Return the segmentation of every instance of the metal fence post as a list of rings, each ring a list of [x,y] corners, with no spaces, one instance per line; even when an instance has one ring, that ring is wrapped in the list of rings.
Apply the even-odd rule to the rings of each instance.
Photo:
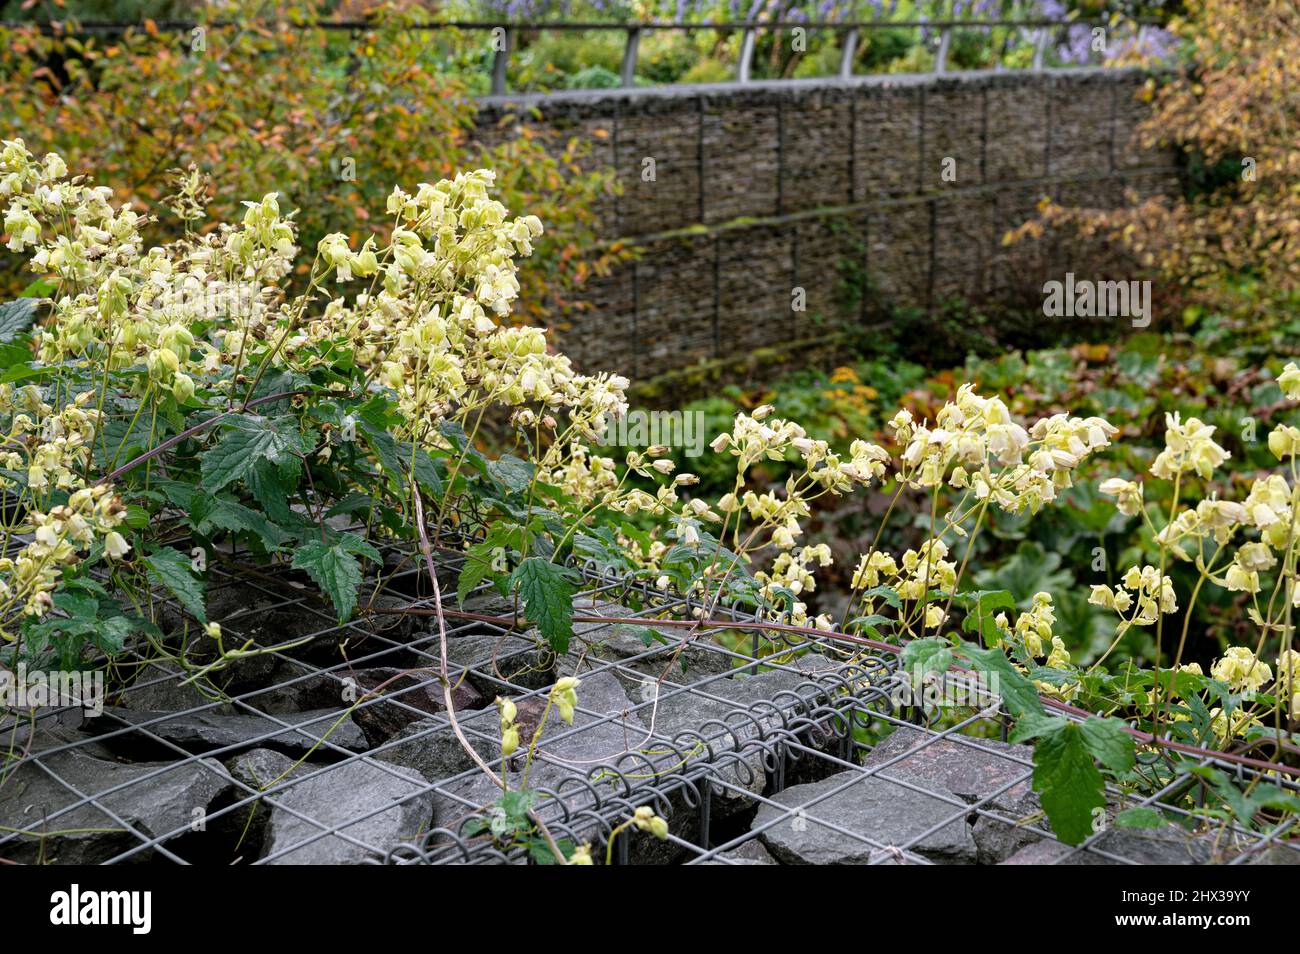
[[[934,73],[945,73],[951,40],[951,27],[945,26],[941,28],[939,44],[935,57],[934,66]]]
[[[502,26],[501,43],[494,53],[491,82],[491,95],[505,95],[507,82],[507,71],[513,38],[512,31]]]
[[[626,32],[626,40],[621,69],[621,86],[626,87],[631,87],[635,85],[635,78],[639,46],[640,28],[632,27]]]
[[[1032,70],[1039,71],[1043,69],[1046,49],[1050,34],[1050,28],[1044,25],[1038,32],[1036,36],[1032,64]]]
[[[856,55],[858,36],[857,28],[850,28],[844,34],[839,71],[839,78],[844,79],[852,78],[853,73],[853,66]]]
[[[750,82],[751,66],[755,45],[755,30],[747,27],[744,32],[737,69],[737,81],[743,83]]]

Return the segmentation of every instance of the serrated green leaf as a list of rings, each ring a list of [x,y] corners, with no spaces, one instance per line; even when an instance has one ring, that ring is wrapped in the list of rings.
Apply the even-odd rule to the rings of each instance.
[[[338,614],[340,623],[349,618],[357,603],[357,595],[362,579],[362,573],[358,559],[338,540],[330,544],[315,540],[302,545],[296,550],[292,563],[293,568],[304,570],[330,599]]]
[[[202,487],[213,493],[237,480],[244,479],[262,459],[280,465],[310,450],[310,441],[299,429],[292,418],[266,418],[250,416],[238,416],[229,419],[232,423],[226,427],[219,442],[201,455]]]
[[[442,497],[444,490],[444,485],[435,462],[428,452],[418,448],[413,457],[414,466],[413,471],[417,484],[426,492],[436,497]]]
[[[1025,715],[1018,719],[1009,737],[1010,741],[1015,744],[1046,736],[1057,732],[1069,722],[1065,716],[1050,716],[1043,713]]]
[[[259,538],[268,551],[277,550],[291,539],[290,535],[267,519],[265,515],[234,501],[216,500],[201,522],[204,527],[209,525],[232,532],[251,532]]]
[[[146,573],[152,583],[165,588],[172,593],[185,609],[203,624],[207,623],[202,583],[192,574],[190,558],[175,549],[165,548],[145,557]]]
[[[483,580],[493,574],[494,563],[500,547],[491,540],[486,540],[473,545],[466,550],[466,554],[458,580],[457,589],[458,603],[463,605],[465,599]]]
[[[377,563],[383,563],[383,556],[371,543],[358,533],[350,532],[345,532],[331,538],[330,542],[335,542],[346,551],[352,554],[363,557]]]
[[[260,460],[244,477],[245,483],[254,499],[270,518],[280,523],[288,522],[291,518],[291,511],[289,501],[297,491],[296,483],[285,476],[283,468],[267,460]]]
[[[0,342],[7,343],[32,328],[36,320],[36,313],[40,304],[40,298],[20,298],[12,301],[0,303]]]
[[[1062,841],[1071,845],[1078,845],[1093,833],[1093,809],[1105,807],[1103,778],[1095,763],[1080,725],[1066,720],[1064,725],[1040,738],[1034,749],[1033,787],[1038,793],[1053,830]]]
[[[1132,770],[1135,763],[1135,749],[1134,738],[1126,731],[1127,725],[1117,718],[1102,718],[1094,716],[1085,720],[1080,727],[1086,744],[1090,753],[1107,768],[1116,773],[1121,774]]]
[[[1154,809],[1146,806],[1136,806],[1118,813],[1114,820],[1114,825],[1119,828],[1136,828],[1140,829],[1161,828],[1167,823],[1162,815]]]
[[[495,481],[513,492],[521,493],[527,490],[533,479],[535,468],[531,463],[509,455],[505,455],[496,460],[489,461],[487,465],[488,473]]]
[[[1035,686],[1015,668],[1005,654],[999,648],[982,649],[967,643],[961,647],[961,655],[968,659],[975,669],[996,677],[998,690],[1010,714],[1018,718],[1026,714],[1043,714],[1043,707]]]
[[[952,665],[954,657],[949,642],[941,637],[928,637],[921,639],[914,639],[904,647],[901,658],[903,668],[907,673],[922,676],[931,671],[944,672]]]
[[[406,469],[396,440],[386,431],[363,421],[361,430],[366,442],[371,449],[383,473],[399,485],[404,481]]]
[[[517,587],[528,618],[535,623],[554,651],[561,654],[566,652],[573,634],[572,623],[573,608],[572,604],[573,588],[557,565],[536,557],[531,557],[522,561],[510,576],[511,587]]]

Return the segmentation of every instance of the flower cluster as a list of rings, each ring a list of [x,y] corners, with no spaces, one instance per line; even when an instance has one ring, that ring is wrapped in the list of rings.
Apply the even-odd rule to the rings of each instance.
[[[946,619],[942,607],[927,601],[932,591],[952,592],[957,582],[958,567],[955,563],[946,559],[949,549],[942,539],[931,539],[918,548],[905,551],[901,559],[901,566],[888,554],[876,550],[861,557],[852,580],[854,590],[871,590],[881,586],[890,587],[897,595],[899,599],[926,606],[922,623],[924,629],[938,629]],[[876,599],[868,598],[862,603],[866,612],[873,613],[878,607]]]
[[[1102,584],[1093,586],[1089,599],[1090,603],[1115,611],[1122,616],[1132,611],[1128,621],[1133,625],[1146,626],[1153,624],[1164,614],[1175,613],[1178,607],[1172,579],[1154,566],[1147,565],[1140,568],[1132,567],[1122,577],[1122,585],[1112,587]]]
[[[810,625],[829,632],[833,627],[833,622],[827,613],[809,619],[806,603],[798,597],[816,590],[816,580],[809,566],[829,567],[833,561],[829,545],[822,543],[779,553],[775,559],[769,571],[757,571],[754,576],[762,585],[760,595],[769,602],[778,603],[783,590],[794,596],[789,611],[790,621],[793,625],[802,626]]]
[[[111,202],[111,189],[88,185],[82,177],[69,178],[66,166],[56,154],[38,163],[20,140],[11,140],[0,151],[0,201],[8,201],[4,219],[11,252],[29,252],[29,268],[57,280],[52,316],[40,338],[40,359],[47,364],[81,367],[96,373],[142,365],[147,371],[137,387],[172,394],[182,405],[194,394],[196,378],[216,375],[223,365],[238,367],[248,342],[266,337],[279,317],[277,283],[289,273],[296,250],[292,223],[281,215],[274,193],[247,205],[242,223],[145,251],[141,230],[150,220]],[[212,323],[208,338],[198,341],[191,330],[199,323]]]
[[[1196,597],[1207,582],[1247,598],[1245,615],[1260,630],[1257,646],[1232,646],[1210,668],[1210,676],[1247,701],[1273,683],[1279,705],[1294,717],[1300,706],[1293,679],[1296,654],[1289,645],[1293,629],[1288,617],[1300,603],[1296,574],[1298,547],[1296,467],[1300,446],[1300,429],[1279,422],[1269,436],[1268,445],[1275,458],[1288,464],[1290,476],[1277,472],[1253,479],[1244,501],[1226,500],[1212,492],[1194,503],[1184,503],[1179,494],[1164,526],[1157,528],[1151,519],[1159,512],[1143,510],[1144,488],[1137,482],[1113,477],[1100,484],[1101,492],[1115,498],[1120,513],[1140,516],[1147,522],[1154,541],[1166,557],[1194,565],[1199,577],[1185,614],[1190,618]],[[1128,568],[1119,586],[1094,585],[1089,602],[1117,611],[1122,618],[1115,644],[1130,626],[1147,626],[1180,609],[1172,578],[1154,565]],[[1150,467],[1152,476],[1186,486],[1191,476],[1207,481],[1230,455],[1214,441],[1214,428],[1197,419],[1166,416],[1165,445]],[[1223,743],[1261,724],[1258,713],[1244,707],[1230,709],[1210,708],[1211,729]],[[1281,372],[1276,381],[1288,400],[1300,400],[1300,368],[1292,361]],[[1267,641],[1281,636],[1276,670],[1259,657]],[[1201,666],[1174,658],[1177,671],[1201,676]],[[1174,713],[1174,720],[1186,720],[1186,713]],[[1169,691],[1173,699],[1179,696],[1176,686]]]
[[[45,401],[36,385],[19,388],[0,383],[0,412],[10,423],[0,451],[0,462],[8,473],[0,475],[0,485],[24,510],[15,524],[4,528],[5,540],[31,537],[13,556],[0,559],[0,618],[8,620],[16,613],[39,617],[47,612],[64,570],[78,562],[97,542],[109,559],[121,559],[130,547],[117,529],[124,517],[125,507],[108,484],[87,485],[86,475],[102,413],[89,405],[94,392],[84,391],[57,409]],[[6,626],[0,626],[0,636],[9,641],[15,637]]]
[[[379,249],[371,238],[354,251],[343,234],[328,235],[318,245],[318,259],[338,284],[363,279],[368,287],[352,299],[334,298],[319,317],[306,322],[286,343],[285,352],[292,364],[303,368],[344,348],[381,383],[395,392],[412,438],[435,446],[441,443],[437,422],[452,414],[463,417],[495,404],[511,409],[515,426],[530,432],[538,428],[555,437],[545,461],[550,471],[565,466],[569,452],[598,437],[608,416],[626,413],[626,379],[614,374],[576,374],[568,358],[550,350],[542,329],[501,324],[520,292],[515,257],[529,255],[543,227],[535,215],[510,219],[504,206],[490,195],[495,173],[479,170],[418,187],[413,194],[398,188],[389,197],[388,210],[395,220],[390,245]],[[590,493],[605,489],[578,483],[577,489]]]
[[[559,679],[553,686],[548,696],[549,704],[554,705],[565,723],[569,725],[573,724],[577,699],[576,691],[582,680],[567,676]]]
[[[503,757],[508,758],[517,750],[520,742],[519,729],[516,723],[518,712],[516,705],[511,699],[499,697],[495,700],[499,710],[501,738],[501,753]]]
[[[928,489],[945,485],[970,490],[978,501],[990,501],[1009,513],[1037,512],[1061,490],[1072,486],[1072,473],[1090,456],[1107,446],[1117,429],[1099,417],[1077,418],[1061,414],[1038,420],[1028,430],[1012,419],[1002,399],[981,397],[970,383],[960,387],[954,401],[947,403],[937,414],[933,426],[915,422],[908,410],[901,411],[890,423],[897,441],[905,447],[901,455],[903,478],[915,489]]]
[[[52,605],[52,594],[60,582],[64,568],[73,564],[100,539],[109,558],[121,558],[128,550],[127,543],[116,530],[124,517],[124,505],[106,484],[73,491],[67,503],[52,508],[47,512],[33,512],[28,517],[34,538],[13,557],[0,558],[0,612],[16,607],[29,616],[43,616]],[[4,626],[0,633],[7,641],[15,636]]]
[[[1186,422],[1182,422],[1178,413],[1166,414],[1165,446],[1152,465],[1151,471],[1154,476],[1170,481],[1183,473],[1193,472],[1205,479],[1209,479],[1215,469],[1231,456],[1212,439],[1216,428],[1205,424],[1196,418],[1189,418]]]

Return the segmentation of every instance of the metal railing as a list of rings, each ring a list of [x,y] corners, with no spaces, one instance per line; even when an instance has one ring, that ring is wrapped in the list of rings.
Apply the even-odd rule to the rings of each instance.
[[[540,21],[535,23],[496,21],[436,21],[408,24],[401,29],[424,32],[447,30],[490,33],[493,53],[490,87],[491,96],[505,95],[508,91],[508,69],[520,34],[553,31],[623,32],[625,37],[620,69],[620,85],[625,88],[635,87],[641,35],[656,31],[711,31],[741,34],[740,52],[735,67],[735,82],[752,82],[752,66],[759,32],[780,30],[829,31],[840,35],[841,50],[837,78],[848,79],[853,76],[860,35],[865,31],[911,29],[934,34],[934,62],[931,73],[948,73],[953,34],[959,30],[1016,29],[1033,32],[1032,71],[1043,71],[1046,67],[1046,52],[1053,37],[1070,28],[1111,28],[1109,21],[1082,19],[1025,19],[945,20],[874,20],[808,21],[804,20],[673,22]],[[119,33],[142,25],[117,22],[89,21],[60,27],[44,24],[4,22],[5,27],[39,26],[47,30],[64,29],[68,32]],[[228,28],[248,25],[237,21],[209,21],[158,20],[151,25],[162,32],[188,32],[200,27]],[[288,24],[293,28],[358,33],[375,28],[375,22],[350,20]],[[1127,21],[1137,29],[1140,44],[1146,29],[1160,22],[1151,18]]]

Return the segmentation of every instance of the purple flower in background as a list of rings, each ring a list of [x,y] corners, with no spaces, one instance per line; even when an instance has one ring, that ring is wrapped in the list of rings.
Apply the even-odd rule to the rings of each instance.
[[[1123,36],[1108,44],[1104,56],[1107,61],[1123,56],[1135,54],[1156,62],[1168,62],[1174,58],[1178,45],[1178,38],[1169,31],[1162,28],[1148,26],[1140,31]]]
[[[1057,53],[1062,62],[1077,64],[1087,64],[1092,58],[1093,28],[1087,25],[1080,24],[1070,26],[1066,28],[1064,41],[1058,46]]]

